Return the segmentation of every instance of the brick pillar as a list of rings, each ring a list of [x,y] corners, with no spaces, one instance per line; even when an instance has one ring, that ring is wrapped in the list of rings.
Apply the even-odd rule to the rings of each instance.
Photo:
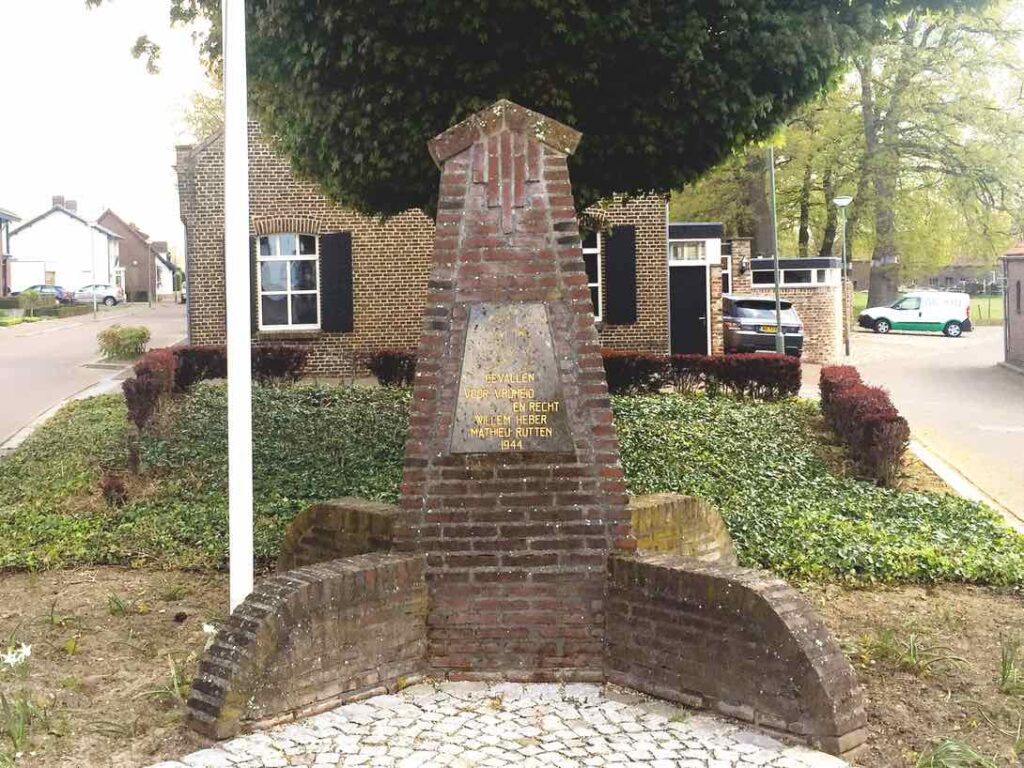
[[[500,101],[436,137],[428,146],[441,172],[437,224],[411,414],[401,499],[405,520],[396,524],[396,547],[425,553],[430,596],[428,657],[435,671],[453,677],[528,680],[601,680],[607,559],[611,549],[632,547],[621,466],[583,262],[567,164],[580,133],[510,102]]]

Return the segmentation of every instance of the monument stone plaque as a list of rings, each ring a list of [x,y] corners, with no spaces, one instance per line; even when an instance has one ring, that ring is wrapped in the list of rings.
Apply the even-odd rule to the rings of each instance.
[[[573,443],[567,420],[546,306],[539,302],[525,303],[477,303],[470,307],[468,324],[450,448],[452,453],[532,452],[564,452],[573,450]]]

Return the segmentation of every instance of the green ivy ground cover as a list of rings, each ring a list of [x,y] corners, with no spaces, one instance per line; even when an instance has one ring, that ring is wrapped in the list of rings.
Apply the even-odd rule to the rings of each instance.
[[[1024,585],[1024,537],[1009,532],[990,509],[951,496],[886,490],[831,474],[816,445],[814,406],[798,401],[764,404],[698,396],[617,397],[613,401],[630,492],[674,491],[704,496],[722,509],[744,562],[798,578],[856,581],[964,581]],[[161,436],[143,443],[144,477],[129,481],[129,502],[115,509],[103,503],[97,487],[103,468],[123,469],[127,461],[124,407],[120,396],[104,396],[70,404],[0,464],[0,568],[36,568],[102,563],[150,564],[165,567],[223,567],[226,555],[226,414],[223,382],[199,385],[165,414]],[[300,386],[254,388],[256,547],[262,565],[272,563],[288,520],[310,501],[350,494],[381,500],[396,499],[406,432],[408,393],[401,390]]]

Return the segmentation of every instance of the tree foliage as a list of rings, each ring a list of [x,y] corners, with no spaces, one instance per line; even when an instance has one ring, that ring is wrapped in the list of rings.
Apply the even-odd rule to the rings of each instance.
[[[796,111],[775,138],[780,255],[839,255],[838,222],[832,198],[845,193],[855,198],[848,212],[848,240],[855,258],[874,258],[878,266],[893,262],[890,282],[911,282],[957,260],[983,264],[992,262],[1019,233],[1024,206],[1024,104],[1021,94],[1021,72],[1014,58],[1016,33],[1005,20],[1005,12],[997,8],[982,12],[911,13],[882,26],[873,45],[859,54],[854,68],[831,92]],[[764,158],[764,148],[752,145],[673,198],[673,214],[720,213],[735,235],[755,236],[759,220],[749,189],[763,189],[764,167],[750,162]]]
[[[753,0],[711,4],[682,0],[501,0],[394,0],[385,4],[363,0],[248,0],[250,96],[254,111],[302,173],[314,179],[338,201],[363,210],[387,214],[433,203],[437,178],[424,146],[427,139],[498,98],[508,98],[581,129],[585,138],[571,164],[579,207],[612,193],[675,189],[699,176],[745,142],[763,138],[796,107],[819,92],[881,18],[904,5],[903,0]],[[209,0],[172,0],[172,19],[189,22],[203,16],[213,22],[204,48],[213,63],[219,60],[219,3]],[[946,0],[920,0],[929,6]]]

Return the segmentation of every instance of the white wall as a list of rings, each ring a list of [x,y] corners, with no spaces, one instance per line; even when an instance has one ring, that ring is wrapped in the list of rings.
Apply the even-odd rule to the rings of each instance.
[[[18,291],[31,284],[44,282],[43,276],[47,272],[55,272],[54,283],[72,291],[93,282],[112,282],[116,253],[116,241],[102,233],[61,212],[55,212],[23,230],[11,235],[11,289]],[[43,266],[23,269],[16,265],[20,262],[34,262]]]
[[[169,295],[173,294],[173,274],[161,260],[154,258],[154,264],[157,270],[156,273],[157,295]]]

